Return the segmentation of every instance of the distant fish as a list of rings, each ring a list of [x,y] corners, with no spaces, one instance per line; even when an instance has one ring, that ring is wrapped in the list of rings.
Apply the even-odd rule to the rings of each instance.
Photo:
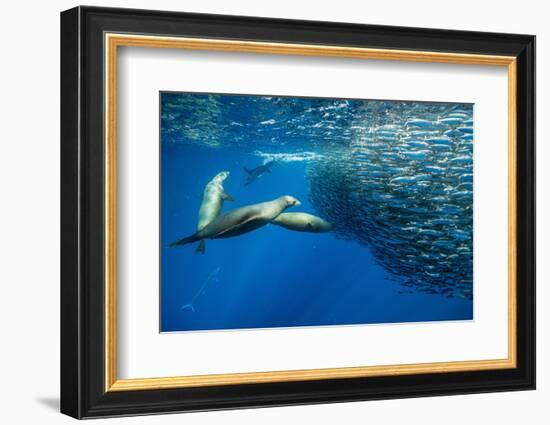
[[[415,160],[422,160],[426,159],[429,153],[428,151],[407,151],[400,153],[407,158]]]
[[[459,164],[470,163],[472,162],[472,158],[469,156],[458,156],[460,157],[452,158],[450,161],[450,163],[455,164]]]
[[[453,126],[460,125],[463,121],[464,120],[458,117],[447,117],[449,118],[444,118],[439,120],[438,122],[448,125]]]
[[[458,130],[464,133],[471,134],[473,133],[473,127],[471,126],[466,126],[462,127],[458,127]]]
[[[455,230],[450,232],[450,235],[456,239],[461,240],[466,240],[470,238],[470,234],[466,232],[459,230]]]
[[[382,136],[395,138],[397,136],[397,132],[394,130],[377,130],[376,133],[377,136]]]
[[[417,177],[415,176],[404,176],[402,177],[398,177],[391,180],[392,183],[396,183],[400,184],[405,183],[405,184],[417,182]]]
[[[453,137],[460,136],[463,134],[462,132],[456,129],[452,129],[452,130],[445,131],[444,134],[449,137]]]
[[[460,212],[461,211],[459,208],[451,206],[445,206],[441,208],[440,207],[439,211],[444,214],[456,214]]]
[[[447,115],[447,117],[452,118],[456,118],[467,119],[469,116],[469,114],[464,112],[455,112]]]
[[[432,137],[426,140],[429,142],[435,144],[441,144],[450,145],[453,143],[452,139],[447,136],[442,136],[438,137]]]
[[[419,233],[420,235],[437,236],[441,236],[442,234],[442,232],[431,229],[420,229]]]
[[[421,137],[427,137],[436,135],[439,133],[436,131],[423,131],[417,130],[419,131],[413,131],[409,134],[412,136]]]
[[[389,152],[385,152],[381,154],[382,157],[387,158],[394,159],[398,158],[398,154],[397,153]]]
[[[416,148],[425,148],[429,146],[427,142],[421,141],[408,141],[407,144],[409,147]]]
[[[433,126],[433,122],[427,120],[421,119],[413,119],[411,120],[406,122],[406,126],[420,127],[421,128],[431,127]]]
[[[387,124],[378,127],[377,130],[388,130],[395,131],[399,130],[400,127],[397,125],[391,124]]]
[[[464,190],[460,191],[457,191],[452,193],[453,198],[468,198],[472,196],[472,192],[468,190]]]

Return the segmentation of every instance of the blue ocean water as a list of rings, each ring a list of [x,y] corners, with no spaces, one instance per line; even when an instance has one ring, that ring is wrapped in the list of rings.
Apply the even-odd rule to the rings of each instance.
[[[161,93],[161,293],[160,312],[162,332],[183,331],[412,322],[472,319],[472,189],[473,117],[472,105],[409,102],[165,93]],[[333,231],[325,233],[294,232],[272,224],[234,238],[207,240],[205,254],[195,253],[196,243],[173,248],[168,245],[197,231],[197,217],[206,184],[221,171],[231,172],[222,186],[236,200],[224,202],[222,213],[241,206],[272,200],[283,195],[292,195],[302,203],[286,212],[309,212],[331,222]],[[246,186],[246,170],[272,162],[271,169]]]

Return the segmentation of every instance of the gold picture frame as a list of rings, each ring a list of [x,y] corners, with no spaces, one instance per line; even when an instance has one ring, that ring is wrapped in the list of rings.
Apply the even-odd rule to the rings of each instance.
[[[535,139],[535,37],[530,35],[485,33],[242,17],[86,7],[77,7],[61,13],[61,197],[62,236],[61,302],[61,412],[77,418],[83,418],[265,406],[528,389],[535,388],[535,219],[534,151]],[[117,324],[117,161],[117,88],[120,84],[117,63],[120,49],[128,47],[274,55],[328,57],[361,61],[380,60],[406,64],[416,62],[498,67],[507,71],[508,158],[507,171],[507,215],[508,238],[507,285],[507,357],[494,359],[292,370],[163,377],[121,378],[117,373],[117,344],[119,340]]]
[[[105,33],[105,70],[107,83],[105,87],[106,111],[105,151],[107,168],[105,192],[105,241],[106,264],[105,283],[105,364],[105,391],[142,390],[224,385],[362,377],[386,376],[425,373],[490,370],[512,368],[516,367],[516,323],[515,319],[516,301],[516,184],[515,169],[516,135],[515,128],[516,106],[516,58],[511,56],[500,56],[419,51],[272,43],[244,41],[167,37]],[[387,60],[495,66],[506,67],[508,75],[508,218],[508,277],[508,358],[503,359],[355,367],[225,374],[133,379],[117,379],[116,370],[116,167],[116,140],[117,52],[119,47],[140,47],[269,54],[322,56],[368,60]]]

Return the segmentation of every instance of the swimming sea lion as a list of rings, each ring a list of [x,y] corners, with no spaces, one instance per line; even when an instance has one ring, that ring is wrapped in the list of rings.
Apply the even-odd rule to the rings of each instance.
[[[215,176],[206,186],[203,193],[203,197],[198,216],[197,230],[200,230],[212,221],[219,216],[224,201],[234,201],[234,199],[224,191],[223,183],[230,174],[228,171],[222,171]],[[201,240],[196,250],[196,251],[204,254],[205,250],[205,241]]]
[[[247,174],[247,179],[245,185],[246,186],[247,186],[252,183],[260,177],[265,173],[267,172],[271,173],[270,169],[274,165],[275,161],[272,160],[264,164],[251,169],[244,167],[244,169]]]
[[[302,232],[307,232],[318,233],[327,232],[332,229],[332,225],[328,222],[317,216],[306,213],[297,212],[293,213],[282,213],[272,220],[272,223],[290,230]]]
[[[299,201],[293,197],[286,195],[271,201],[265,202],[237,208],[219,216],[203,228],[192,235],[178,240],[169,246],[174,247],[206,239],[215,239],[228,238],[244,234],[257,229],[269,223],[286,209],[293,206],[300,205]]]

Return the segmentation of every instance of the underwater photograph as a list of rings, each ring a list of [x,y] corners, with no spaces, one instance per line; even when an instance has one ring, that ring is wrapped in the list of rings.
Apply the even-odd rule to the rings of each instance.
[[[473,104],[457,103],[176,92],[160,92],[160,332],[203,331],[473,320]]]

